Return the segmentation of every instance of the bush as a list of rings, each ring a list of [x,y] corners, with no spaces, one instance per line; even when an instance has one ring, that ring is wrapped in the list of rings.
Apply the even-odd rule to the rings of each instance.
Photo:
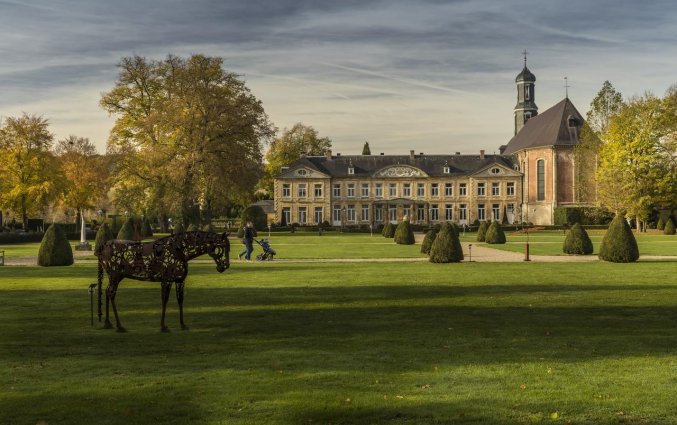
[[[424,254],[430,254],[431,247],[433,242],[434,241],[439,230],[437,228],[433,228],[427,232],[424,238],[421,246],[421,250],[420,252]]]
[[[141,236],[144,238],[148,238],[153,236],[153,231],[150,222],[148,218],[144,216],[141,227]]]
[[[566,225],[571,225],[578,223],[586,225],[601,224],[608,224],[611,220],[611,215],[605,210],[598,207],[559,207],[554,209],[554,224],[559,226]]]
[[[394,238],[395,234],[395,227],[391,224],[393,223],[388,222],[384,228],[383,233],[384,237],[389,238]]]
[[[621,215],[617,214],[610,224],[608,229],[603,238],[600,249],[599,258],[605,261],[620,263],[636,262],[639,257],[639,252],[636,240],[625,218]]]
[[[659,215],[658,221],[657,224],[657,230],[663,231],[665,228],[666,223],[665,222],[663,219],[663,217]]]
[[[675,225],[673,219],[670,217],[667,218],[664,228],[664,235],[674,235],[676,234]]]
[[[404,220],[400,223],[399,223],[395,231],[394,238],[394,242],[398,244],[411,245],[415,243],[415,240],[413,232],[409,223],[407,220]]]
[[[187,230],[188,232],[192,232],[200,230],[198,226],[192,223],[188,226]]]
[[[115,239],[115,238],[108,224],[104,222],[99,228],[96,234],[94,246],[94,252],[97,256],[106,241]]]
[[[463,261],[464,257],[460,241],[456,232],[452,224],[447,222],[442,225],[433,242],[430,251],[430,262],[437,263],[441,263],[458,262]]]
[[[257,205],[251,205],[245,209],[242,213],[241,218],[241,228],[249,221],[251,221],[255,229],[261,230],[267,227],[267,215],[261,207]]]
[[[123,240],[135,240],[134,219],[133,217],[129,217],[125,222],[118,233],[116,239]]]
[[[38,265],[46,267],[51,266],[70,266],[74,263],[72,249],[66,237],[64,230],[58,225],[52,224],[45,233],[40,246],[38,256]]]
[[[215,230],[214,226],[210,223],[208,224],[203,226],[202,230],[206,232],[215,232]]]
[[[576,223],[567,233],[566,237],[563,244],[563,253],[578,255],[588,255],[593,253],[593,245],[585,229],[580,224]]]
[[[479,226],[477,233],[477,239],[475,239],[479,242],[485,242],[486,237],[486,233],[488,229],[489,225],[486,221],[482,221]]]
[[[498,221],[493,221],[486,231],[485,242],[489,244],[506,244],[506,238],[501,226]]]
[[[177,220],[177,223],[174,228],[173,233],[174,234],[185,233],[186,231],[181,220]]]

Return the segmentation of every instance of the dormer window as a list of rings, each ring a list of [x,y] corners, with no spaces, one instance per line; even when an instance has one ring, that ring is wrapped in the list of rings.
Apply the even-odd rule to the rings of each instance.
[[[448,166],[444,166],[443,170],[444,174],[449,174],[450,172],[450,167]]]
[[[575,117],[571,116],[569,116],[568,119],[568,127],[573,128],[578,126],[578,122]]]
[[[490,170],[491,174],[500,174],[501,170],[500,169],[495,167]]]
[[[349,167],[348,170],[348,174],[350,175],[354,175],[354,169],[355,171],[354,167]]]
[[[299,169],[297,172],[298,175],[302,176],[306,176],[308,174],[307,171],[308,170],[303,169]]]

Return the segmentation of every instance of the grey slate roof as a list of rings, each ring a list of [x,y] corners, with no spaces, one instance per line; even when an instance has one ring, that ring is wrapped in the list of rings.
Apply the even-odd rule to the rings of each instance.
[[[367,177],[372,175],[377,171],[388,166],[399,165],[409,165],[420,169],[432,177],[451,176],[457,177],[470,175],[492,164],[498,164],[513,169],[515,164],[513,156],[499,155],[485,155],[482,160],[479,155],[423,155],[415,155],[413,159],[408,155],[352,155],[332,156],[331,159],[324,156],[311,156],[301,158],[289,168],[293,169],[307,167],[336,178],[347,177]],[[348,169],[351,165],[354,169],[354,175],[348,174]],[[444,166],[450,166],[450,174],[444,173]]]
[[[518,82],[524,81],[529,82],[535,82],[536,78],[534,74],[527,68],[526,63],[522,71],[517,76],[515,80],[516,84]]]
[[[578,144],[579,140],[578,138],[581,125],[584,123],[584,119],[569,99],[565,98],[551,108],[528,120],[522,129],[511,139],[503,153],[506,155],[510,155],[522,150],[539,147],[554,146],[569,146]],[[575,127],[569,127],[569,118],[574,118],[576,125]]]

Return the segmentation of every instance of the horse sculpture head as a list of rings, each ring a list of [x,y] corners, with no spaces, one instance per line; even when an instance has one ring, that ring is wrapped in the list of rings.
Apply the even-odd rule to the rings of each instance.
[[[210,249],[209,254],[214,260],[217,266],[217,272],[222,273],[229,268],[229,257],[230,245],[226,232],[221,235],[217,235],[217,238],[212,245]]]

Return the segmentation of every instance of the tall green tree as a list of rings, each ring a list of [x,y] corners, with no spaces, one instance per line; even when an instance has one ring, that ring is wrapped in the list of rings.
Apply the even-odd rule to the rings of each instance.
[[[362,155],[371,155],[371,151],[370,149],[369,142],[367,141],[365,141],[365,143],[363,147]]]
[[[211,211],[219,208],[231,201],[246,201],[263,173],[262,148],[274,135],[275,131],[260,102],[237,75],[224,69],[222,58],[197,55],[185,58],[170,55],[164,60],[156,61],[137,56],[123,58],[119,65],[120,72],[115,88],[103,94],[100,105],[117,119],[109,137],[108,151],[116,155],[116,165],[114,187],[117,201],[132,199],[127,208],[137,212],[140,208],[148,214],[154,213],[180,215],[186,221],[196,210]]]
[[[611,117],[619,113],[624,104],[622,94],[615,89],[608,80],[603,83],[602,87],[590,104],[590,108],[586,115],[586,121],[591,131],[597,135],[598,137],[606,133]]]
[[[54,136],[48,131],[48,121],[42,117],[24,114],[20,117],[7,117],[0,130],[0,208],[8,209],[21,217],[23,228],[27,228],[28,215],[38,212],[57,196],[59,189],[59,175],[54,158],[50,151]]]
[[[332,143],[328,137],[319,137],[317,130],[310,126],[307,126],[301,123],[297,123],[290,129],[285,128],[280,136],[272,142],[265,156],[266,162],[266,171],[264,179],[260,182],[260,187],[272,194],[274,177],[279,174],[283,167],[291,165],[303,155],[314,156],[321,155],[325,155],[330,151]]]

